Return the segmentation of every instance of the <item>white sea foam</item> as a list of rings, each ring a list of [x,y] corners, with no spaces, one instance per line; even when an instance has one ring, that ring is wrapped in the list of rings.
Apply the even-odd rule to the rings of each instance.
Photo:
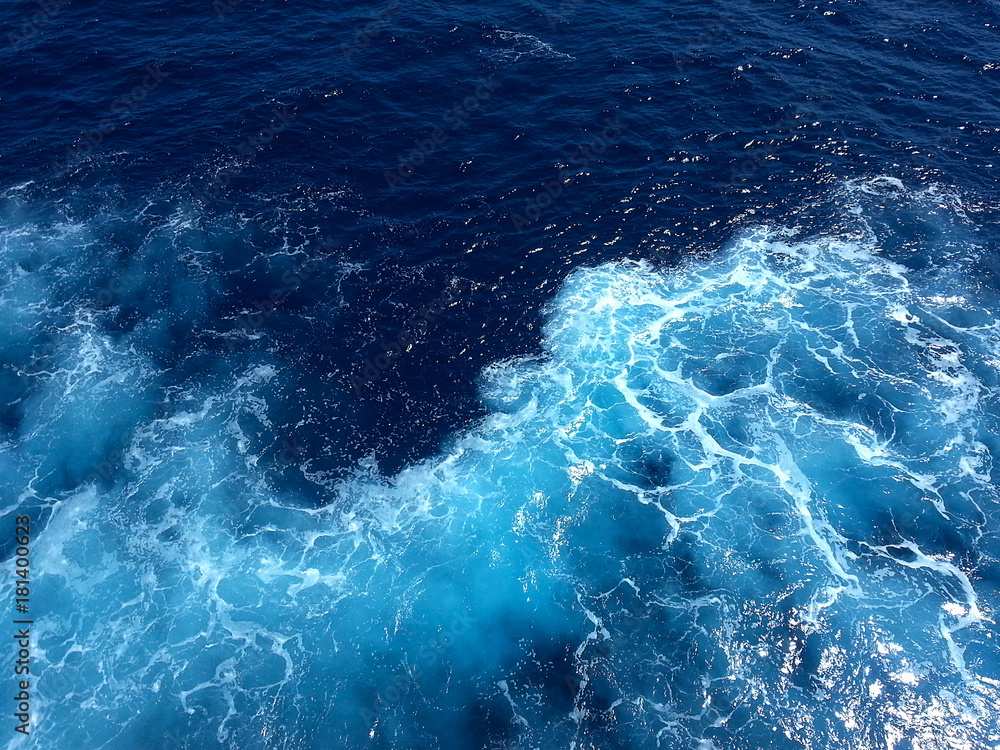
[[[550,44],[532,35],[518,31],[499,28],[485,36],[491,40],[495,37],[498,42],[495,49],[489,53],[491,58],[503,62],[517,62],[524,58],[536,58],[575,60],[572,56],[555,50]]]

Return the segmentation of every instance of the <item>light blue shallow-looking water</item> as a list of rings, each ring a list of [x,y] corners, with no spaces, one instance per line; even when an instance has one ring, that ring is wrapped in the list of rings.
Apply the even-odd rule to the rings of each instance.
[[[990,478],[998,445],[999,293],[976,279],[980,252],[960,194],[881,179],[839,185],[827,199],[842,213],[841,233],[806,237],[793,226],[760,226],[734,238],[724,250],[668,268],[624,261],[579,269],[566,280],[545,314],[544,354],[493,364],[480,378],[488,417],[457,433],[438,454],[389,477],[371,463],[349,478],[326,481],[330,502],[317,508],[268,481],[247,443],[268,421],[273,388],[288,364],[249,361],[234,380],[174,388],[160,404],[147,398],[164,374],[124,338],[113,340],[80,313],[52,338],[49,369],[37,371],[18,440],[4,453],[6,482],[27,484],[16,502],[47,519],[33,550],[37,687],[34,720],[49,728],[36,747],[440,747],[957,748],[998,746],[998,493]],[[23,238],[6,237],[4,345],[53,311],[43,280],[59,254],[86,244],[74,227],[18,253]],[[50,461],[92,463],[123,433],[131,434],[121,467],[98,474],[58,501],[32,491]],[[886,248],[871,219],[893,214],[922,217],[922,240]]]

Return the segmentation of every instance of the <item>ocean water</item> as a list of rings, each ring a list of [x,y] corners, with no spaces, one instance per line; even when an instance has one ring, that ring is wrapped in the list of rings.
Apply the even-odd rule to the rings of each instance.
[[[1000,498],[993,459],[1000,451],[1000,8],[995,0],[716,0],[604,4],[567,0],[486,7],[455,3],[136,2],[108,8],[48,0],[7,3],[0,60],[0,584],[10,637],[2,650],[5,748],[151,750],[254,749],[635,750],[1000,748]],[[19,667],[18,619],[31,619],[26,674]],[[30,527],[28,576],[24,571],[19,526]]]

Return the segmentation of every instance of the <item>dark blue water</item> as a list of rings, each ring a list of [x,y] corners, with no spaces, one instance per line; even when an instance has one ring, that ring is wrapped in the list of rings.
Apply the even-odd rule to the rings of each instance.
[[[15,731],[15,641],[3,649],[8,748],[573,748],[893,748],[999,748],[1000,495],[992,473],[1000,445],[1000,6],[994,1],[758,0],[601,4],[572,0],[507,4],[183,2],[92,7],[75,0],[6,4],[0,71],[0,497],[3,602],[16,619],[15,517],[30,518],[30,734]]]

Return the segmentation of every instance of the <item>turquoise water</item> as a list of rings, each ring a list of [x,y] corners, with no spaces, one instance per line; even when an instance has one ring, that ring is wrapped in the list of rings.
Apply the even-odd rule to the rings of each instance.
[[[0,24],[0,600],[11,638],[0,652],[0,691],[9,701],[0,746],[28,750],[1000,750],[997,439],[1000,317],[1000,2],[996,0],[691,0],[454,2],[201,0],[94,5],[66,0],[13,0]],[[29,700],[16,680],[20,648],[30,651]],[[30,555],[20,553],[17,526],[29,518]],[[26,737],[15,708],[30,703]]]
[[[838,186],[828,199],[842,211],[842,232],[808,237],[792,226],[760,226],[735,237],[724,250],[665,268],[648,261],[606,263],[571,273],[546,310],[542,354],[494,363],[480,377],[487,417],[454,435],[439,453],[388,477],[370,460],[346,480],[312,476],[330,495],[319,508],[269,479],[248,444],[269,418],[274,386],[288,364],[248,361],[237,378],[164,389],[159,404],[149,397],[164,374],[154,363],[80,314],[54,335],[47,365],[33,373],[18,442],[4,453],[6,489],[46,523],[34,546],[37,689],[35,721],[49,728],[31,747],[139,747],[168,727],[162,747],[839,747],[994,747],[1000,684],[996,645],[998,491],[991,480],[998,430],[999,291],[978,278],[976,231],[958,194],[883,178]],[[79,237],[69,229],[19,256],[17,237],[7,236],[4,278],[6,347],[53,310],[42,279]],[[885,246],[876,227],[899,214],[921,217],[922,240]],[[88,480],[59,499],[35,491],[55,473],[78,474],[89,467]],[[101,471],[102,453],[127,433],[122,465]]]

